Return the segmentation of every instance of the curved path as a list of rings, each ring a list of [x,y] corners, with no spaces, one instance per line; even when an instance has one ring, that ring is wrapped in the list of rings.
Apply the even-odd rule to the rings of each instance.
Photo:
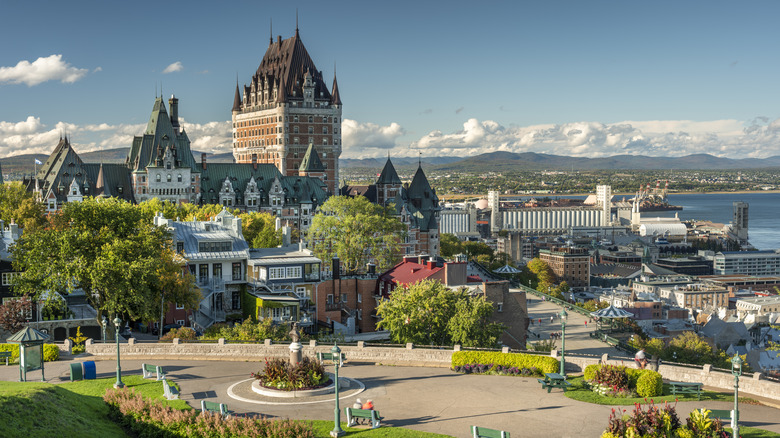
[[[400,367],[346,364],[340,371],[340,376],[358,379],[365,385],[365,390],[356,397],[372,400],[385,419],[384,424],[446,434],[456,437],[468,437],[471,424],[506,430],[516,437],[598,437],[606,426],[612,407],[578,402],[565,397],[558,389],[549,394],[532,378],[473,375],[461,375],[439,368]],[[247,362],[122,360],[124,374],[140,374],[141,362],[164,366],[168,376],[180,386],[182,399],[197,408],[203,399],[226,403],[235,412],[301,419],[333,420],[333,403],[323,403],[269,405],[244,402],[232,398],[227,394],[230,387],[249,378],[250,372],[258,372],[261,362]],[[742,424],[780,433],[780,411],[771,407],[744,405],[740,406]],[[48,382],[59,383],[69,380],[69,360],[46,364]],[[683,402],[678,404],[678,411],[683,419],[691,410],[702,407],[731,410],[731,404],[726,402]],[[96,361],[98,377],[115,377],[115,361]],[[0,367],[0,380],[18,380],[18,366]],[[342,408],[353,403],[355,395],[341,400]],[[36,370],[28,375],[31,380],[41,377]],[[83,356],[78,361],[91,359]]]

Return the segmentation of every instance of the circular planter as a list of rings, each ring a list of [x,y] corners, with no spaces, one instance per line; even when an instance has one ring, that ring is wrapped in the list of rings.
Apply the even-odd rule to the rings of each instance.
[[[335,392],[334,375],[331,373],[325,373],[329,376],[331,383],[328,385],[320,388],[304,390],[291,390],[293,391],[277,390],[260,386],[259,380],[255,380],[251,385],[252,391],[258,394],[269,397],[286,398],[292,398],[309,397],[330,394]],[[348,389],[351,385],[348,378],[339,378],[340,382],[339,389]]]

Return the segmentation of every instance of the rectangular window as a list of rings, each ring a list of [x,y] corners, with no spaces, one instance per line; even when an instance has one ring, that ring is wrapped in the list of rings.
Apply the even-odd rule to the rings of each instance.
[[[301,278],[301,269],[300,265],[295,267],[287,267],[286,270],[286,278],[290,278],[294,279]]]
[[[228,241],[200,241],[198,245],[199,245],[199,252],[223,252],[232,251],[232,242]]]
[[[184,305],[179,303],[176,303],[176,309],[179,310],[184,309]]]
[[[304,264],[305,281],[319,281],[320,277],[320,272],[319,263],[313,264]]]
[[[181,325],[179,326],[183,326],[185,325],[185,321],[183,320],[176,320],[176,324]]]
[[[240,281],[242,278],[242,273],[241,264],[240,262],[236,262],[232,264],[232,279],[235,281]]]
[[[239,310],[241,309],[240,298],[240,293],[239,291],[236,291],[232,292],[232,299],[231,306],[233,310]]]
[[[213,272],[212,276],[214,279],[221,280],[222,278],[222,264],[220,263],[214,263],[212,266],[212,272]]]
[[[283,279],[285,275],[285,268],[281,267],[282,268],[276,267],[278,268],[270,268],[268,269],[269,273],[269,278],[270,280]]]
[[[18,274],[14,272],[8,272],[6,273],[2,273],[2,286],[9,286],[13,283],[13,278]]]
[[[328,294],[327,297],[327,304],[333,304],[334,300],[334,298],[333,294]]]
[[[177,252],[183,252],[184,250],[184,243],[182,242],[177,242]]]

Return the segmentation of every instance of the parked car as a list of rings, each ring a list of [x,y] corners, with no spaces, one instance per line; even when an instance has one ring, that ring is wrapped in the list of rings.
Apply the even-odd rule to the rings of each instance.
[[[182,327],[182,325],[178,324],[168,324],[163,327],[163,331],[162,332],[163,336],[173,329],[178,329]]]

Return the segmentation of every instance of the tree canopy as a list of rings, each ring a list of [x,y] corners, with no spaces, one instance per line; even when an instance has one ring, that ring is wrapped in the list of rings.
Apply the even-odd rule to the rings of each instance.
[[[251,248],[270,248],[278,246],[282,244],[281,230],[276,230],[275,217],[267,213],[261,212],[244,213],[239,216],[242,220],[242,229],[243,235]]]
[[[382,301],[377,308],[377,315],[382,318],[377,325],[378,328],[390,330],[392,341],[399,343],[413,343],[425,345],[451,345],[458,344],[469,347],[495,347],[504,328],[503,324],[491,322],[494,309],[491,303],[487,302],[483,296],[471,297],[463,290],[453,292],[437,281],[428,280],[408,286],[396,288],[388,299]]]
[[[405,227],[395,215],[391,208],[373,204],[364,197],[333,196],[326,201],[314,217],[308,233],[314,253],[321,259],[326,261],[337,255],[345,271],[349,273],[355,273],[369,262],[375,263],[381,270],[389,268],[400,259],[400,246],[403,239]]]
[[[532,260],[526,265],[530,272],[536,276],[537,290],[542,292],[547,293],[550,287],[554,284],[555,278],[555,274],[546,262],[537,257]]]
[[[0,184],[0,218],[7,224],[14,222],[22,228],[30,231],[45,224],[44,205],[35,200],[32,193],[27,192],[23,185],[19,182],[12,182],[8,184]]]
[[[458,254],[463,253],[463,247],[462,243],[454,234],[446,233],[441,233],[440,236],[440,253],[442,257],[446,258],[450,258]]]
[[[164,292],[166,301],[180,303],[192,309],[199,299],[192,277],[184,270],[184,261],[172,249],[170,234],[164,228],[156,228],[141,208],[120,200],[88,198],[81,202],[67,203],[60,212],[50,216],[48,224],[40,229],[24,233],[14,247],[14,270],[21,273],[15,278],[14,290],[18,295],[26,294],[42,301],[52,296],[50,291],[67,294],[78,288],[83,290],[88,301],[98,312],[98,321],[104,315],[113,316],[118,315],[135,320],[153,321],[158,316],[161,296]]]

